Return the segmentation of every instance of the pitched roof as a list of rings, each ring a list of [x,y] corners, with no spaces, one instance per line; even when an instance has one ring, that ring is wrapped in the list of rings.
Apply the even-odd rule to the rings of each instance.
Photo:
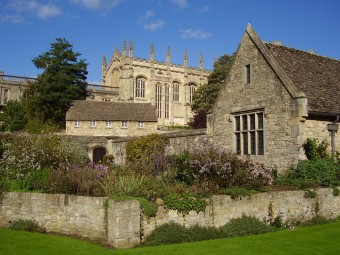
[[[340,114],[340,61],[335,59],[324,57],[303,51],[282,46],[266,43],[265,46],[270,52],[293,83],[295,87],[306,95],[308,99],[308,111],[311,113]]]
[[[263,43],[249,23],[246,31],[283,83],[293,98],[303,98],[307,97],[308,101],[308,112],[316,114],[336,115],[340,115],[340,60],[333,59],[316,55],[303,51],[283,46],[275,45],[267,43]]]
[[[74,101],[72,105],[66,115],[66,120],[78,120],[82,121],[89,120],[104,121],[108,120],[115,121],[136,121],[157,122],[157,118],[156,107],[151,105],[150,103],[133,103],[113,102],[91,101],[80,100],[78,101]]]

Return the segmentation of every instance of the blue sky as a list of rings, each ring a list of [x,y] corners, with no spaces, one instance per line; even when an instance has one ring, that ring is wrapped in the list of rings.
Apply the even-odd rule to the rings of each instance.
[[[88,83],[100,83],[102,58],[105,54],[109,61],[116,47],[121,50],[124,39],[134,43],[134,57],[149,58],[150,46],[154,42],[156,60],[165,62],[167,46],[171,47],[171,63],[183,64],[183,56],[185,48],[188,53],[190,66],[198,66],[200,53],[204,54],[204,68],[212,70],[214,59],[224,54],[231,54],[236,51],[238,45],[248,23],[251,24],[262,40],[269,42],[279,40],[286,46],[304,50],[314,50],[317,54],[334,58],[340,59],[340,0],[286,0],[282,1],[268,0],[0,0],[0,70],[10,75],[27,76],[35,76],[41,72],[32,64],[32,59],[49,50],[51,44],[57,37],[66,38],[73,46],[74,51],[80,52],[82,57],[88,64]]]

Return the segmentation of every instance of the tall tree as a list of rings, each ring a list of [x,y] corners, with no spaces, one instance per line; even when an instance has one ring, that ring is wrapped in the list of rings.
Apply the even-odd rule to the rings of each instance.
[[[32,60],[33,64],[39,69],[45,70],[38,77],[36,82],[32,86],[32,95],[30,98],[31,113],[43,123],[47,121],[52,121],[61,126],[65,125],[65,119],[66,113],[70,106],[73,100],[82,99],[86,99],[86,90],[87,84],[86,80],[87,76],[87,63],[83,60],[78,60],[78,58],[81,54],[73,51],[72,45],[66,39],[58,38],[51,45],[50,50],[37,57]]]
[[[225,54],[216,60],[214,64],[214,68],[208,78],[208,83],[199,87],[196,91],[193,98],[193,103],[191,107],[192,111],[197,112],[203,111],[208,112],[211,108],[215,101],[222,84],[228,76],[234,57],[234,55],[229,55]]]

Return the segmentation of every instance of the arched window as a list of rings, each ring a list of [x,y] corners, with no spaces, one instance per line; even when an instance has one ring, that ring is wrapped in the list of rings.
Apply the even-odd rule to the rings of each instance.
[[[190,84],[189,89],[189,103],[192,103],[193,101],[193,96],[196,90],[196,85],[194,84]]]
[[[158,118],[161,118],[162,99],[162,87],[160,83],[158,83],[156,84],[155,95],[157,111],[157,114]]]
[[[144,98],[145,96],[145,89],[146,79],[142,77],[138,77],[136,80],[135,97],[140,98]]]
[[[106,154],[106,149],[102,147],[98,147],[93,150],[93,162],[96,163],[102,162],[103,159]]]
[[[173,101],[178,102],[179,100],[179,90],[180,84],[178,82],[174,82],[173,85]]]
[[[169,93],[169,86],[170,85],[166,84],[164,86],[164,105],[165,103],[164,108],[164,117],[165,119],[169,119],[169,96],[170,98]]]

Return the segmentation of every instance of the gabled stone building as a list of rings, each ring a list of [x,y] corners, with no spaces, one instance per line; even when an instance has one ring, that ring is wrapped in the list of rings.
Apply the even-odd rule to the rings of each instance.
[[[186,52],[184,54],[184,65],[179,65],[171,64],[170,60],[171,56],[169,47],[166,53],[166,62],[155,61],[155,53],[154,46],[151,45],[150,57],[149,60],[137,58],[133,58],[133,46],[131,41],[128,50],[125,41],[121,53],[117,48],[108,64],[105,57],[103,58],[102,69],[102,86],[111,92],[107,94],[97,91],[90,96],[88,100],[136,103],[153,103],[156,107],[159,126],[180,125],[186,125],[192,118],[191,106],[193,95],[197,87],[207,83],[207,79],[210,71],[203,69],[203,58],[201,54],[199,68],[188,67],[188,56]]]
[[[136,136],[145,135],[157,132],[157,121],[156,108],[149,103],[138,104],[92,101],[78,100],[80,101],[75,101],[67,113],[66,118],[66,134],[70,135],[85,136]]]
[[[318,138],[320,142],[325,139],[330,143],[330,135],[326,127],[328,123],[335,121],[340,114],[340,61],[310,53],[282,46],[277,43],[264,43],[249,24],[248,25],[238,48],[229,76],[221,90],[213,107],[212,112],[208,117],[208,134],[213,135],[221,144],[233,148],[239,155],[248,155],[265,163],[269,166],[275,166],[280,171],[285,171],[292,163],[297,163],[299,159],[305,159],[304,152],[302,145],[307,138]],[[340,138],[337,134],[335,141],[338,151],[340,148]]]

